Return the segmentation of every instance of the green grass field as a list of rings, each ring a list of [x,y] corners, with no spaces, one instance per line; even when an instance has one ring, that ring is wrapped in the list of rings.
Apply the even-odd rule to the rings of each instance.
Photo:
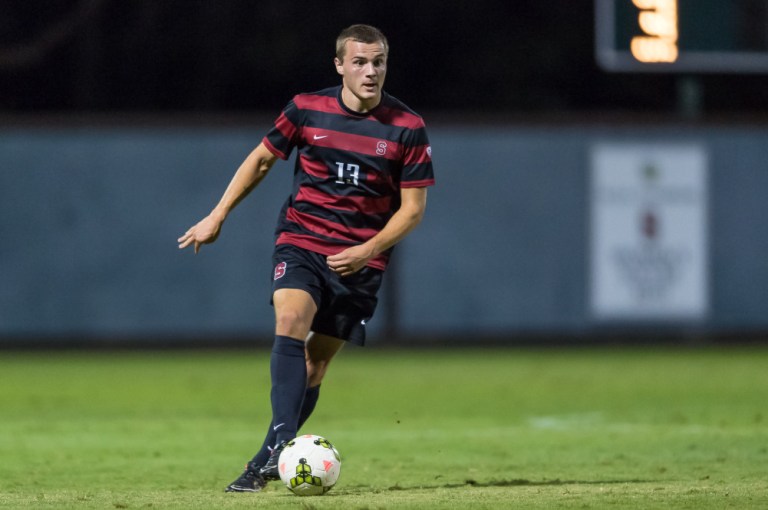
[[[260,351],[0,353],[0,508],[251,508],[356,509],[577,508],[687,509],[768,508],[768,348],[711,349],[517,349],[392,351],[349,347],[334,363],[322,391],[319,407],[303,431],[324,435],[334,442],[344,458],[339,484],[324,497],[298,498],[276,482],[259,494],[230,494],[222,491],[256,450],[268,423],[268,352]]]

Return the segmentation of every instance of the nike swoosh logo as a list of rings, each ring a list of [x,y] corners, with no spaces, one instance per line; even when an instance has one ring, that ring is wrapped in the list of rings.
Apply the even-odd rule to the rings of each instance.
[[[315,140],[319,140],[325,138],[326,138],[330,135],[313,135],[313,139]]]
[[[281,423],[272,427],[274,432],[275,431],[276,431],[281,427],[285,425],[285,423]]]

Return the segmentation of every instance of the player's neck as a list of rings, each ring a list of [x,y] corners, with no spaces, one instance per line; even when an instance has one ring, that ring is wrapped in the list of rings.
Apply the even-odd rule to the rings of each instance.
[[[361,114],[365,114],[377,107],[380,103],[383,95],[380,93],[369,99],[364,99],[359,97],[353,93],[346,87],[342,87],[341,96],[341,100],[346,108],[354,112]]]

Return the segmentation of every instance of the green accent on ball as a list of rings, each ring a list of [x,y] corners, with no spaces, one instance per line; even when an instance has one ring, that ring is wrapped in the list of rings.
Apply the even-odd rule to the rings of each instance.
[[[316,486],[322,486],[322,480],[318,477],[312,475],[312,469],[305,459],[301,458],[298,465],[296,467],[297,476],[290,479],[290,485],[292,489],[304,484]]]

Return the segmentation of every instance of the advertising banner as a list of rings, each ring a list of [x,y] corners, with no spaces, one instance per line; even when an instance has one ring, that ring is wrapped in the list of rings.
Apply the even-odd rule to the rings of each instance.
[[[708,307],[707,153],[702,146],[691,144],[669,144],[601,143],[592,146],[591,163],[590,301],[592,316],[598,320],[682,321],[699,320],[706,316]]]

